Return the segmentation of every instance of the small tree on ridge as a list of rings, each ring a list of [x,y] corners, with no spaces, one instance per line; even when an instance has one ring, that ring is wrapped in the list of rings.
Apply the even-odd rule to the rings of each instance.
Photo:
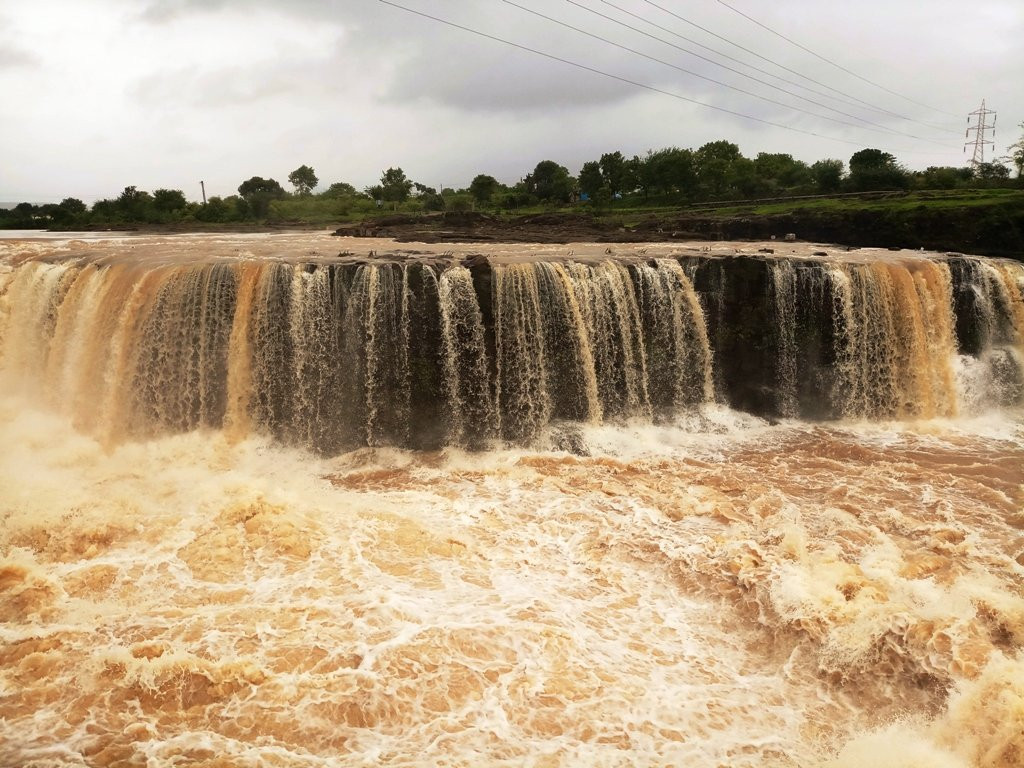
[[[316,187],[319,181],[313,169],[307,165],[302,165],[291,172],[288,176],[288,180],[295,188],[297,194],[302,196],[309,195],[314,187]]]

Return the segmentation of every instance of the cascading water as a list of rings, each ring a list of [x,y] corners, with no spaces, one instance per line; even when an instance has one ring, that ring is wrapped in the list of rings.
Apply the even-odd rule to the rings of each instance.
[[[777,332],[778,410],[785,416],[829,415],[856,418],[893,418],[953,416],[958,410],[958,396],[952,369],[957,354],[950,269],[944,262],[921,259],[900,263],[834,263],[778,261],[771,266],[771,286]]]
[[[487,255],[374,244],[383,257],[324,256],[338,241],[306,234],[0,244],[0,765],[31,768],[233,766],[638,765],[756,768],[1019,768],[1024,750],[1024,364],[1024,264],[963,256],[875,251],[758,253],[756,245],[624,247],[489,246]]]
[[[1024,273],[1019,264],[977,259],[966,259],[952,266],[959,285],[954,297],[956,308],[956,331],[962,351],[971,357],[964,359],[961,371],[965,386],[973,395],[970,405],[976,409],[990,403],[1009,405],[1020,402],[1024,394],[1024,355],[1021,340],[1024,336]]]
[[[445,383],[446,417],[449,425],[447,439],[451,444],[480,447],[493,438],[493,426],[496,421],[490,382],[489,361],[485,340],[485,331],[471,273],[464,267],[456,266],[444,271],[440,278],[439,303],[442,316],[443,342],[443,379]]]
[[[28,260],[11,273],[5,294],[11,308],[4,336],[5,368],[32,387],[40,381],[81,427],[114,438],[225,427],[238,437],[253,430],[329,453],[358,445],[483,445],[495,437],[512,444],[530,444],[555,421],[592,423],[623,418],[666,420],[690,407],[717,399],[758,414],[798,417],[891,418],[954,415],[962,407],[1019,404],[1023,395],[1021,265],[961,257],[953,259],[906,258],[871,262],[779,258],[716,260],[689,257],[576,262],[569,260],[464,265],[434,262],[300,263],[237,260],[175,265],[71,259],[57,262]],[[712,311],[710,335],[703,306]]]
[[[884,418],[954,415],[964,405],[1020,403],[1023,389],[1021,265],[961,257],[953,259],[915,258],[872,262],[774,258],[718,261],[685,259],[580,262],[562,260],[465,266],[439,263],[232,262],[165,264],[27,261],[11,274],[6,294],[12,308],[5,333],[5,367],[29,383],[41,380],[81,426],[113,437],[226,426],[238,435],[253,429],[328,453],[356,445],[484,445],[492,436],[518,445],[536,440],[553,421],[597,422],[620,418],[665,419],[717,396],[731,405],[767,415]],[[973,379],[957,378],[958,351],[972,371]],[[710,336],[702,306],[712,311]]]
[[[236,261],[147,268],[141,264],[27,263],[17,268],[7,292],[13,310],[5,330],[7,370],[25,378],[58,383],[51,395],[84,427],[112,437],[225,426],[236,438],[252,430],[328,453],[357,445],[429,446],[443,442],[478,447],[495,437],[516,445],[532,442],[554,421],[598,423],[604,418],[665,416],[712,399],[712,356],[699,299],[677,261],[630,264],[554,262],[487,265],[476,273],[490,284],[481,291],[469,269],[458,264],[403,263],[345,264]]]

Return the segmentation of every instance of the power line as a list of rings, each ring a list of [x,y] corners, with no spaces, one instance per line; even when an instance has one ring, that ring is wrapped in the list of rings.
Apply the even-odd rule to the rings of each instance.
[[[799,73],[793,73],[809,82],[821,84],[822,87],[843,95],[837,96],[795,81],[756,66],[677,32],[607,0],[598,0],[603,4],[675,37],[697,46],[715,55],[772,78],[822,97],[827,98],[853,108],[859,108],[883,114],[926,127],[950,133],[957,133],[958,131],[921,122],[899,114],[870,104],[831,86],[820,83]],[[766,61],[774,66],[787,71],[793,71],[778,63],[746,49],[722,37],[715,35],[721,39]],[[572,0],[565,0],[575,5],[580,5]],[[698,26],[699,28],[713,35],[710,31]],[[655,7],[661,9],[661,7],[651,3]],[[833,110],[843,114],[847,114],[837,110]],[[863,119],[858,117],[854,119]]]
[[[870,103],[788,67],[725,37],[680,15],[672,10],[650,0],[642,0],[649,5],[675,18],[759,59],[817,85],[845,96],[874,111],[883,113],[904,120],[940,130],[957,133],[947,128],[931,125],[883,108],[875,106]]]
[[[778,79],[783,82],[806,90],[812,93],[844,103],[850,106],[857,106],[852,102],[848,102],[820,91],[816,90],[763,69],[688,37],[657,23],[645,18],[641,15],[616,5],[608,0],[598,0],[605,5],[680,39],[704,49],[715,55],[743,66],[761,74]]]
[[[785,41],[848,74],[864,82],[909,102],[941,114],[955,116],[951,113],[930,106],[892,90],[880,84],[868,79],[849,69],[819,54],[739,10],[723,0],[715,0],[721,5],[725,7]]]
[[[943,142],[918,136],[894,129],[865,119],[857,115],[837,109],[743,72],[727,65],[721,64],[709,58],[588,7],[572,0],[565,0],[570,4],[594,15],[702,60],[777,91],[858,121],[887,133],[904,136],[918,140],[941,144]],[[543,18],[613,45],[695,76],[710,80],[715,83],[733,87],[667,63],[661,60],[623,46],[556,20],[507,0],[501,1]],[[784,105],[789,108],[798,110],[817,117],[853,127],[860,127],[847,122],[803,110],[798,107]],[[740,90],[741,93],[749,94],[751,92]],[[764,97],[754,94],[758,99]]]
[[[600,36],[518,4],[512,0],[500,0],[506,4],[558,25],[633,54],[671,68],[697,78],[705,80],[714,84],[763,101],[808,115],[816,118],[867,131],[888,133],[905,136],[918,140],[933,143],[942,144],[933,140],[907,134],[879,125],[878,129],[866,128],[847,121],[821,114],[782,102],[729,84],[687,69]],[[784,90],[775,88],[798,98],[804,98]],[[752,78],[771,87],[771,84]],[[828,109],[832,109],[824,105],[820,105]],[[566,0],[575,5],[571,0]]]
[[[689,103],[762,124],[805,135],[860,147],[863,143],[809,131],[768,120],[704,102],[583,64],[487,33],[417,10],[404,6],[390,0],[378,0],[378,2],[426,19],[490,40],[623,83]],[[912,150],[893,150],[897,152],[912,154],[936,154],[933,152],[923,153]]]

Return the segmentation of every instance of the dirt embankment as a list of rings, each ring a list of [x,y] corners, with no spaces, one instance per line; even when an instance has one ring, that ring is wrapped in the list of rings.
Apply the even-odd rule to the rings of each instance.
[[[468,212],[419,215],[397,214],[370,219],[338,228],[334,234],[353,237],[384,237],[406,242],[533,242],[556,243],[583,242],[649,242],[653,239],[645,233],[632,230],[616,222],[577,213],[550,213],[521,216],[494,216],[481,213]]]
[[[407,242],[662,242],[676,240],[765,240],[793,233],[799,240],[865,247],[916,248],[1024,258],[1024,208],[998,207],[979,209],[969,207],[936,209],[923,206],[915,209],[824,211],[799,211],[769,215],[746,214],[731,216],[690,213],[647,215],[628,225],[609,217],[598,217],[581,213],[553,213],[519,216],[495,216],[479,213],[448,213],[424,215],[391,215],[342,226],[335,233],[342,236],[385,237]]]

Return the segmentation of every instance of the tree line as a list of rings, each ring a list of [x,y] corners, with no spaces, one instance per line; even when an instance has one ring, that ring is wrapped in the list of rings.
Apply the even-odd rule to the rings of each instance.
[[[665,148],[630,157],[616,150],[584,163],[576,175],[554,160],[542,160],[516,184],[507,185],[488,174],[477,174],[466,188],[435,188],[409,179],[400,167],[384,169],[379,183],[360,190],[345,182],[335,182],[315,194],[320,181],[312,167],[304,164],[288,174],[289,192],[276,179],[254,176],[242,182],[233,196],[212,196],[204,203],[188,200],[180,189],[156,189],[152,193],[128,185],[116,198],[102,199],[88,206],[81,200],[69,197],[56,204],[21,203],[9,210],[0,209],[0,228],[105,228],[139,224],[162,225],[216,224],[252,222],[285,222],[328,223],[381,211],[516,211],[574,206],[580,209],[683,205],[708,202],[855,192],[1001,187],[1024,184],[1024,136],[1003,160],[1012,163],[1018,175],[1015,180],[1004,161],[986,162],[976,167],[930,167],[923,171],[908,171],[892,154],[870,147],[854,153],[847,162],[832,157],[809,164],[782,153],[762,153],[746,158],[736,144],[723,140],[710,142],[697,149]]]

